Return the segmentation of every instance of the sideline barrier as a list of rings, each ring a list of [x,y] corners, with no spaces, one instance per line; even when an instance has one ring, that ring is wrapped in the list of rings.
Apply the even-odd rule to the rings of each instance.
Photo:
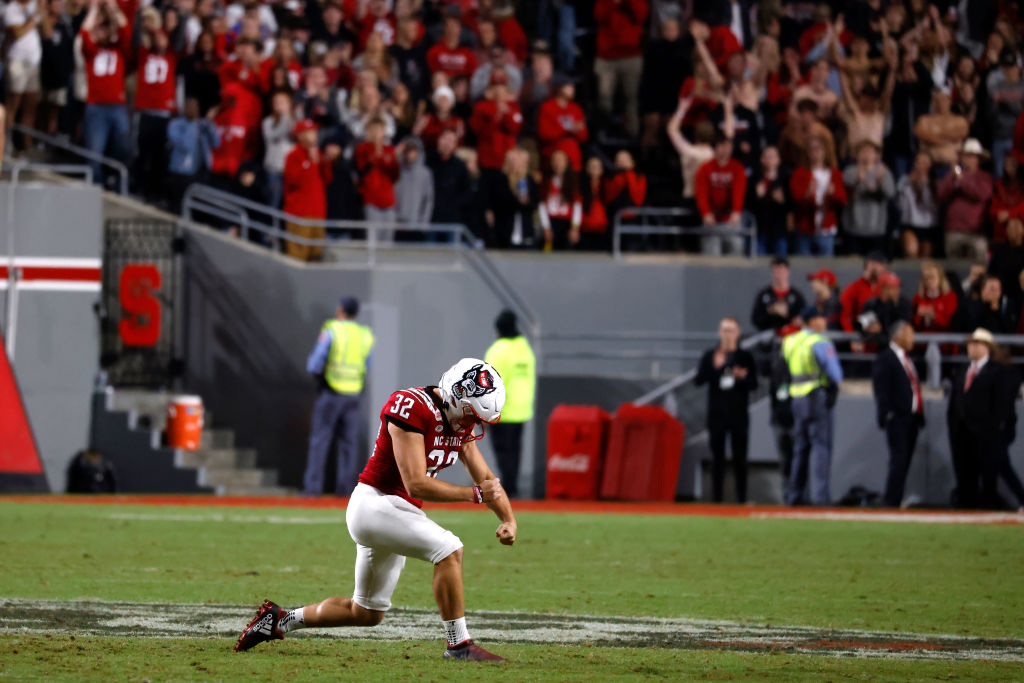
[[[550,499],[583,500],[597,500],[611,416],[607,412],[596,406],[559,405],[553,410],[548,420],[547,437],[547,462],[546,497]]]
[[[674,500],[685,434],[685,426],[662,408],[654,406],[642,406],[626,403],[617,410],[612,420],[600,491],[601,499],[669,502]]]

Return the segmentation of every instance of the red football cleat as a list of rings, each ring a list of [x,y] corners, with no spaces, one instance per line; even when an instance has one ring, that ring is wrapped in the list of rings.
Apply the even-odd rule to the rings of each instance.
[[[473,661],[485,661],[504,662],[504,659],[487,651],[473,643],[471,639],[453,647],[448,647],[444,653],[443,659],[455,659]]]
[[[270,640],[283,639],[283,635],[278,628],[279,621],[286,612],[281,607],[269,600],[265,600],[256,615],[240,635],[234,647],[234,651],[239,652],[245,651],[263,642]]]

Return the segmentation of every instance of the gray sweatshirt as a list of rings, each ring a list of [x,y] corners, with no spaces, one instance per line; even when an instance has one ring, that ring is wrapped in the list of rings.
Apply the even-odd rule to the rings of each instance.
[[[419,148],[419,155],[413,164],[407,164],[403,153],[400,158],[401,173],[395,189],[397,217],[399,222],[414,223],[429,223],[433,211],[434,197],[434,188],[433,173],[425,164],[423,144],[418,137],[409,136],[402,141],[407,145]]]
[[[844,217],[844,228],[847,233],[860,237],[874,237],[883,236],[886,231],[888,215],[887,206],[888,202],[895,194],[895,183],[892,175],[884,165],[880,166],[882,176],[878,177],[874,171],[867,173],[863,182],[859,181],[857,164],[853,164],[844,171],[843,178],[848,196]]]
[[[275,124],[273,116],[266,116],[262,123],[262,131],[265,147],[264,167],[268,172],[281,174],[283,171],[286,156],[295,144],[291,137],[292,130],[296,122],[293,116],[289,115],[284,116]]]

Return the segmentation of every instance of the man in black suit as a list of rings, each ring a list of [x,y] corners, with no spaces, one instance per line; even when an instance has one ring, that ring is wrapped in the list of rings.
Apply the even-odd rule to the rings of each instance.
[[[890,507],[899,507],[902,501],[906,477],[916,444],[920,428],[924,422],[923,398],[917,373],[909,354],[914,345],[914,328],[905,320],[897,320],[889,329],[890,343],[876,355],[872,375],[873,387],[877,410],[878,426],[886,431],[889,454],[889,462],[884,497],[885,504]]]
[[[957,372],[954,379],[947,412],[947,419],[956,483],[951,500],[955,507],[972,508],[979,506],[979,478],[986,459],[991,459],[999,447],[1000,417],[1004,410],[1002,403],[1006,392],[1001,376],[1001,367],[990,358],[994,345],[993,335],[985,328],[977,328],[966,341],[968,356],[971,362],[966,368]]]
[[[740,328],[735,318],[724,318],[719,325],[720,344],[703,355],[696,379],[696,385],[709,384],[707,422],[712,458],[712,485],[714,502],[722,502],[726,435],[731,437],[732,460],[737,499],[741,503],[746,502],[746,484],[749,425],[749,393],[757,388],[757,373],[754,359],[751,353],[738,347]]]

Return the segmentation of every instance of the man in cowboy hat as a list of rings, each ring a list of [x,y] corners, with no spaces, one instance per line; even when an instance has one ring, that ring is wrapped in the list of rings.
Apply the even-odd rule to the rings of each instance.
[[[948,257],[959,257],[977,259],[984,259],[987,254],[987,243],[983,231],[986,222],[989,202],[993,193],[993,181],[991,175],[980,168],[981,159],[988,155],[976,138],[968,138],[961,149],[960,162],[939,184],[937,190],[938,202],[943,205],[944,221],[946,228],[946,253]]]
[[[958,371],[954,379],[947,411],[947,423],[956,482],[952,495],[952,504],[957,507],[970,508],[979,507],[979,478],[986,458],[991,458],[997,449],[999,405],[1001,367],[990,359],[994,346],[993,334],[984,328],[977,328],[966,341],[967,352],[970,362],[966,368]]]

